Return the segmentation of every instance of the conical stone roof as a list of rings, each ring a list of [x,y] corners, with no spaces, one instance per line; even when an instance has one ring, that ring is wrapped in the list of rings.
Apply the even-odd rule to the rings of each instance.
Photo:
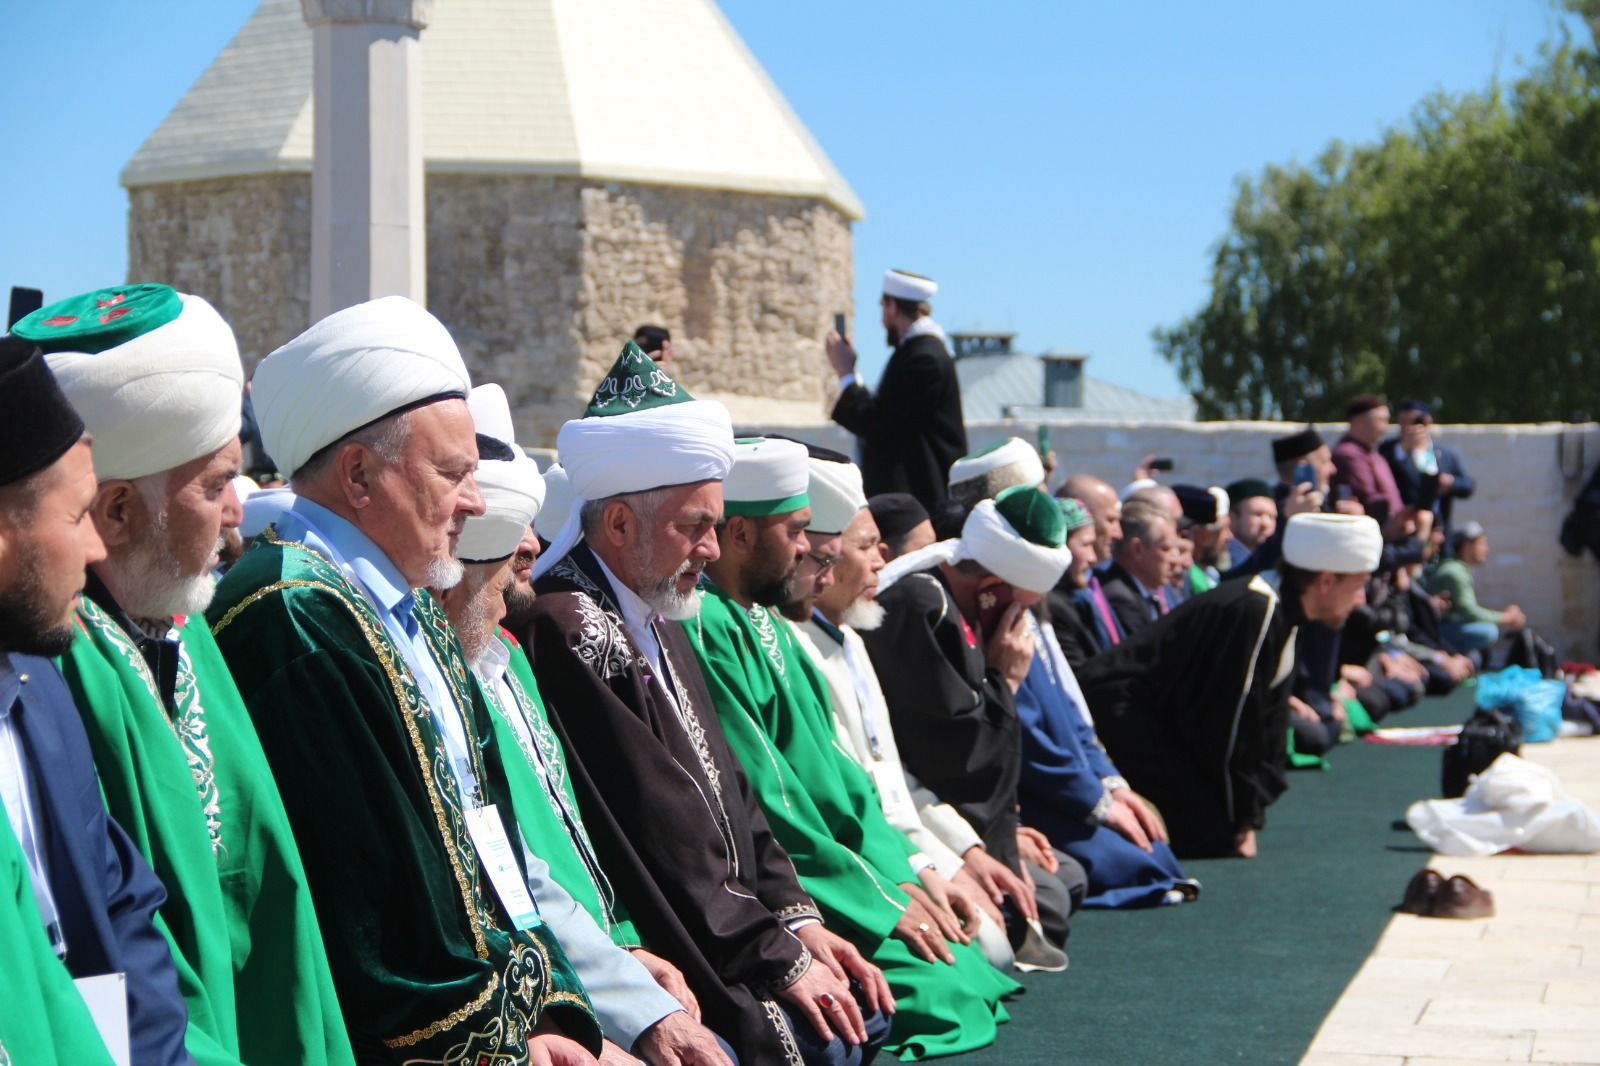
[[[422,35],[423,139],[426,170],[441,173],[536,173],[818,198],[853,218],[863,217],[862,205],[712,0],[443,0],[433,6],[433,20]],[[313,150],[312,37],[297,0],[262,0],[261,5],[127,164],[120,179],[129,188],[180,181],[310,170]]]

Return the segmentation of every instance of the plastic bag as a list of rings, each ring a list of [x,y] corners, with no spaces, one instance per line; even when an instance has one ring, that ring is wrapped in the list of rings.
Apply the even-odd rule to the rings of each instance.
[[[1529,852],[1556,853],[1592,853],[1600,850],[1600,815],[1565,792],[1554,772],[1511,754],[1504,754],[1475,779],[1462,798],[1426,800],[1413,803],[1406,813],[1406,822],[1420,838],[1438,853],[1457,856],[1488,856],[1514,847]]]
[[[1476,701],[1479,709],[1507,709],[1516,717],[1523,730],[1523,741],[1533,743],[1547,742],[1556,738],[1560,729],[1562,704],[1566,693],[1565,683],[1557,680],[1545,680],[1538,670],[1526,667],[1514,666],[1495,673],[1485,674],[1478,679]]]

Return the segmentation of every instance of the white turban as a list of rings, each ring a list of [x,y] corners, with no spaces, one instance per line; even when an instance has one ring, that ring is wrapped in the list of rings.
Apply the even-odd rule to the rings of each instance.
[[[882,294],[893,298],[924,302],[930,301],[939,289],[937,283],[931,279],[906,272],[890,269],[885,272]]]
[[[239,529],[241,536],[247,540],[259,535],[267,526],[277,523],[293,506],[298,496],[286,485],[274,488],[261,490],[252,494],[248,499],[243,501],[243,516]]]
[[[903,576],[942,564],[953,564],[970,558],[1009,585],[1043,595],[1053,589],[1071,562],[1071,551],[1065,547],[1052,547],[1025,539],[999,512],[994,500],[986,499],[979,502],[967,516],[960,539],[941,541],[893,560],[881,572],[879,582],[880,594]]]
[[[1331,572],[1337,574],[1369,573],[1377,569],[1381,558],[1383,539],[1378,523],[1369,516],[1315,513],[1303,513],[1290,518],[1285,529],[1282,550],[1283,560],[1297,568],[1312,572]]]
[[[809,479],[808,494],[813,517],[806,531],[829,535],[841,533],[867,503],[864,493],[862,472],[854,463],[828,460],[813,456],[809,460]]]
[[[217,451],[240,434],[244,375],[233,332],[210,304],[198,296],[180,295],[182,309],[177,317],[145,333],[94,354],[59,350],[45,357],[60,386],[93,435],[93,464],[100,480],[136,478],[169,470]]]
[[[546,490],[545,500],[535,519],[535,528],[538,535],[548,541],[553,541],[573,510],[573,492],[570,480],[564,468],[557,462],[544,471],[543,478]]]
[[[807,447],[789,439],[755,437],[736,440],[735,462],[724,484],[724,512],[730,515],[770,515],[797,511],[808,506],[808,488],[811,478]]]
[[[388,296],[336,311],[266,357],[256,369],[251,393],[264,447],[281,469],[293,475],[318,451],[354,431],[401,410],[437,398],[467,396],[471,380],[456,344],[441,323],[422,307],[405,297]]]
[[[1039,485],[1046,479],[1043,464],[1036,449],[1021,438],[1011,437],[991,447],[970,455],[964,456],[953,463],[948,474],[948,485],[952,488],[963,482],[986,476],[1013,466],[1013,476],[1003,488],[1015,484]]]
[[[506,460],[480,457],[475,477],[485,504],[485,514],[467,517],[456,546],[455,557],[466,562],[484,562],[501,559],[515,553],[544,500],[545,488],[535,462],[513,441],[512,417],[504,391],[496,384],[488,384],[474,388],[467,399],[477,432],[510,448],[513,458]]]
[[[735,461],[731,416],[720,402],[691,399],[664,371],[630,343],[598,390],[588,416],[566,422],[556,438],[560,462],[570,481],[573,498],[568,516],[536,564],[532,575],[539,578],[572,550],[581,538],[581,513],[584,502],[671,486],[726,479]],[[593,413],[598,409],[620,413]]]

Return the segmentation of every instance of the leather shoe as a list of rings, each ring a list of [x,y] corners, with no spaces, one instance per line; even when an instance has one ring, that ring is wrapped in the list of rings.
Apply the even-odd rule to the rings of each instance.
[[[1395,910],[1399,912],[1423,916],[1431,915],[1435,897],[1444,881],[1443,877],[1436,869],[1425,868],[1418,871],[1410,880],[1405,890],[1402,901]]]
[[[1464,875],[1454,875],[1440,885],[1433,899],[1431,916],[1443,918],[1473,919],[1492,917],[1495,912],[1492,894]]]

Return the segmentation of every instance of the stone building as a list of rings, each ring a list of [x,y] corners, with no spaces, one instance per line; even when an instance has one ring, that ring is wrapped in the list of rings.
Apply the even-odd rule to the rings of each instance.
[[[821,417],[827,378],[819,342],[838,312],[851,313],[851,224],[862,216],[861,204],[711,0],[441,0],[422,36],[422,130],[425,167],[428,305],[456,335],[476,376],[504,384],[529,442],[551,441],[638,324],[651,321],[671,328],[682,379],[693,392],[726,400],[739,421],[809,421]],[[297,0],[264,1],[126,166],[120,179],[129,192],[129,280],[166,282],[211,299],[234,326],[248,366],[309,324],[313,41]]]

